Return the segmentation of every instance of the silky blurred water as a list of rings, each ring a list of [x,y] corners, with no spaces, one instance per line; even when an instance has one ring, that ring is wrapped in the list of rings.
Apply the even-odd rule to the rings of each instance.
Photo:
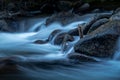
[[[120,48],[119,47],[120,43],[118,40],[118,49],[116,52],[115,59],[111,60],[107,60],[95,63],[82,63],[78,64],[69,62],[66,56],[70,53],[75,51],[74,50],[73,47],[75,43],[79,40],[79,37],[76,36],[74,41],[69,43],[68,42],[69,48],[63,53],[61,50],[61,46],[54,45],[50,42],[43,44],[38,44],[32,43],[36,40],[45,40],[49,38],[50,33],[57,29],[61,29],[62,31],[66,32],[77,27],[78,24],[87,23],[85,22],[89,20],[87,19],[82,20],[84,21],[77,21],[65,26],[63,26],[59,23],[54,23],[46,27],[45,24],[45,22],[46,18],[42,19],[41,18],[39,19],[32,19],[28,21],[31,25],[29,29],[28,28],[26,32],[24,32],[25,30],[24,30],[27,25],[24,24],[24,20],[21,24],[22,28],[21,29],[23,32],[17,33],[0,33],[0,57],[1,59],[5,58],[9,58],[16,61],[16,65],[14,66],[13,64],[13,68],[18,71],[14,73],[14,70],[11,74],[11,72],[3,73],[0,72],[0,80],[120,80],[120,75],[119,77],[120,71],[120,63],[118,59],[119,59]],[[3,68],[3,63],[0,63],[0,68]],[[37,32],[36,29],[39,28],[39,29]]]

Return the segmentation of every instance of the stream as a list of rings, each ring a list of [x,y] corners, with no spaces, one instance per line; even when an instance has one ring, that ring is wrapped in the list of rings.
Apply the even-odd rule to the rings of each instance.
[[[34,41],[39,40],[46,40],[54,30],[59,29],[63,31],[61,32],[68,32],[68,31],[76,28],[78,24],[82,24],[87,22],[88,20],[89,22],[89,18],[83,19],[83,21],[77,21],[69,24],[65,26],[63,26],[59,23],[55,22],[49,25],[50,26],[45,26],[45,22],[47,18],[48,17],[44,18],[39,18],[25,19],[20,21],[19,23],[20,29],[15,33],[5,33],[1,32],[0,35],[0,60],[8,59],[11,59],[7,61],[11,61],[9,64],[11,64],[13,69],[9,69],[9,66],[7,66],[8,64],[4,64],[4,60],[3,62],[0,61],[0,80],[120,80],[120,63],[118,55],[119,57],[120,55],[120,41],[118,41],[118,50],[117,50],[113,60],[103,60],[102,62],[94,63],[89,63],[89,62],[77,64],[71,62],[67,59],[67,55],[72,52],[74,52],[74,48],[73,50],[74,45],[79,39],[80,38],[76,36],[74,41],[73,42],[69,42],[68,45],[69,47],[64,52],[60,49],[62,49],[61,45],[54,45],[54,38],[50,41],[44,44],[37,44],[33,43]],[[8,70],[12,70],[10,71],[4,71],[4,70],[3,66],[6,65]],[[56,37],[58,34],[55,35],[55,36]],[[1,72],[2,67],[3,69]]]

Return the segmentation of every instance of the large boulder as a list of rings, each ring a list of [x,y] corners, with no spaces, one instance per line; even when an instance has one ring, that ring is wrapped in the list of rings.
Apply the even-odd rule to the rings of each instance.
[[[108,12],[110,13],[98,13],[92,14],[88,14],[81,16],[80,15],[79,21],[81,21],[81,19],[84,20],[87,18],[89,18],[87,22],[79,25],[81,26],[81,27],[83,31],[83,34],[86,35],[89,31],[90,29],[92,31],[99,27],[101,25],[109,21],[107,18],[109,18],[112,14],[112,12]],[[73,36],[79,36],[79,33],[77,28],[70,30],[68,33]]]
[[[106,18],[101,19],[98,20],[94,23],[93,23],[88,32],[89,33],[93,31],[99,27],[100,26],[108,22],[110,20]]]
[[[120,21],[114,20],[115,21],[111,21],[103,25],[91,33],[85,36],[85,37],[78,41],[74,47],[75,52],[76,52],[87,55],[97,57],[104,58],[108,58],[106,57],[110,58],[113,57],[115,51],[116,45],[117,42],[120,36]]]
[[[62,44],[66,36],[66,40],[64,41],[74,41],[74,38],[70,35],[66,33],[61,33],[57,35],[53,41],[55,45],[59,45]]]

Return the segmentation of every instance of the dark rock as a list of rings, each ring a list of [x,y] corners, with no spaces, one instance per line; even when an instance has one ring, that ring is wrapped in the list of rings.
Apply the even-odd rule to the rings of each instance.
[[[16,18],[16,20],[12,19],[6,19],[6,21],[8,25],[11,32],[14,32],[19,31],[20,26],[19,28],[19,22],[18,22]]]
[[[65,37],[67,34],[67,38],[66,41],[73,41],[75,39],[73,37],[66,33],[61,33],[59,34],[55,37],[54,42],[55,45],[59,45],[63,43]]]
[[[72,9],[72,2],[64,0],[60,0],[60,2],[59,0],[57,6],[60,11],[68,11]]]
[[[70,60],[74,60],[76,63],[76,61],[81,62],[97,62],[97,60],[95,58],[88,56],[78,53],[70,53],[68,56],[68,57]]]
[[[118,20],[119,22],[120,18],[120,12],[119,12],[115,14],[110,17],[111,22],[113,20]]]
[[[74,1],[73,5],[73,9],[75,9],[81,7],[81,5],[85,4],[83,2],[83,0],[77,0],[79,1]]]
[[[110,20],[106,18],[104,18],[102,19],[97,20],[95,23],[93,23],[88,32],[89,33],[93,31],[102,25],[108,22]]]
[[[10,32],[12,31],[8,26],[7,22],[4,20],[0,20],[0,31],[4,31],[7,32],[5,31]]]
[[[73,9],[73,12],[77,14],[79,13],[83,13],[88,12],[89,7],[90,7],[89,3],[84,3],[82,6],[81,3],[80,4],[81,6],[78,6]]]
[[[90,56],[99,57],[106,58],[106,57],[108,58],[113,57],[115,51],[116,45],[117,40],[118,42],[118,38],[120,35],[120,25],[119,21],[111,21],[103,25],[88,35],[86,36],[76,43],[75,48],[74,46],[75,52],[76,52]]]
[[[69,31],[68,34],[72,36],[79,36],[78,28],[76,28],[74,29]]]
[[[41,8],[40,7],[41,12],[46,14],[50,14],[54,13],[54,7],[49,3],[44,4]]]
[[[98,13],[94,14],[94,15],[90,21],[86,24],[85,25],[83,30],[83,34],[86,35],[88,32],[93,23],[94,23],[98,20],[104,18],[109,18],[112,14],[112,12],[108,12],[110,13]]]
[[[13,2],[9,3],[7,6],[7,10],[11,12],[17,12],[19,10]]]
[[[81,19],[84,20],[84,19],[89,17],[90,18],[88,22],[86,23],[80,24],[83,31],[83,34],[86,35],[91,27],[92,26],[97,26],[98,24],[98,26],[103,24],[105,23],[99,23],[98,21],[96,25],[96,21],[104,18],[108,18],[113,14],[111,13],[96,13],[94,14],[89,14],[81,16],[80,16],[79,20],[81,21]],[[68,34],[72,35],[73,36],[79,36],[78,29],[76,28],[74,29],[69,31]],[[101,22],[102,22],[102,21],[101,20]],[[95,23],[95,24],[94,25],[94,23]]]
[[[120,12],[120,7],[116,9],[114,13],[115,13],[115,14]]]
[[[99,8],[105,10],[113,10],[119,7],[120,6],[120,2],[117,0],[108,0],[110,1],[104,0],[87,0],[87,3],[88,1],[91,6],[91,9],[94,9]]]
[[[60,32],[62,31],[60,30],[54,30],[50,35],[48,38],[49,41],[52,41],[55,36],[56,35]]]
[[[74,14],[70,12],[62,12],[58,14],[52,16],[46,20],[46,25],[49,25],[55,22],[58,22],[62,24],[62,25],[66,25],[75,21],[78,21],[80,17],[79,15]]]
[[[20,69],[19,71],[17,63],[14,58],[15,57],[10,57],[12,58],[8,58],[0,59],[0,74],[15,74],[20,72]]]
[[[96,13],[100,12],[100,9],[96,9],[92,10],[92,13]]]
[[[37,40],[32,43],[39,44],[43,44],[47,43],[47,39],[46,41],[41,40]]]

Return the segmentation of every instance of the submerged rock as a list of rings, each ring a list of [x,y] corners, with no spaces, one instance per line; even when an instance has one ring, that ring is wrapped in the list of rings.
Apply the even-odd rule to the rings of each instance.
[[[3,74],[16,74],[16,73],[20,73],[20,71],[17,64],[17,61],[15,61],[19,59],[19,57],[16,57],[16,58],[15,57],[3,58],[3,59],[0,59],[0,73],[2,76]],[[14,58],[15,58],[15,59]]]
[[[68,56],[69,59],[74,61],[75,62],[97,62],[97,60],[95,58],[88,56],[78,53],[70,53]]]
[[[74,47],[75,52],[76,52],[90,56],[98,57],[103,58],[108,58],[113,57],[115,50],[116,46],[116,42],[117,42],[120,35],[120,25],[119,21],[111,21],[103,25],[91,33],[85,37],[78,41]]]
[[[37,40],[32,43],[39,44],[44,44],[48,42],[47,40],[45,41],[41,40]]]

